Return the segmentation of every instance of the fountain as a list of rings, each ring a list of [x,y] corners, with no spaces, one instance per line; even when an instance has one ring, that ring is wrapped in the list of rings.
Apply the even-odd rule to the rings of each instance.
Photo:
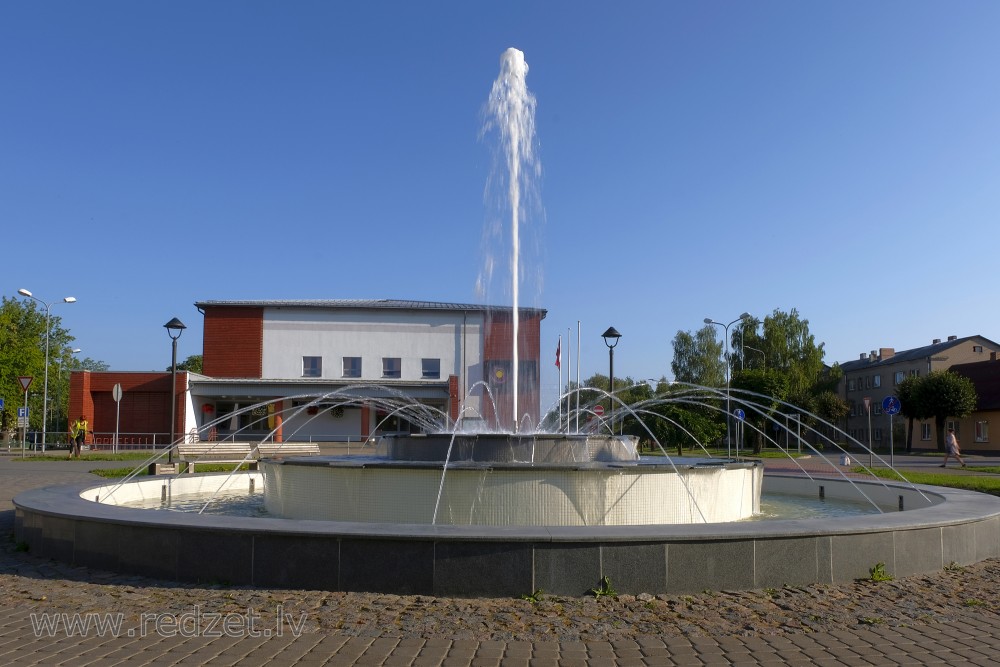
[[[387,435],[369,457],[290,457],[262,462],[260,472],[162,477],[96,486],[61,487],[27,492],[16,497],[15,532],[35,553],[81,565],[186,581],[454,596],[516,596],[542,589],[549,593],[581,595],[606,578],[622,593],[684,592],[835,582],[863,577],[879,561],[897,575],[931,571],[1000,555],[1000,499],[967,492],[894,483],[861,483],[846,476],[822,480],[806,475],[764,477],[760,461],[665,456],[639,456],[635,437],[615,435],[614,425],[597,420],[595,433],[544,433],[519,419],[518,370],[519,229],[527,180],[538,168],[532,149],[534,100],[523,83],[528,69],[519,50],[507,50],[490,97],[491,125],[500,132],[511,220],[513,321],[512,404],[509,421],[490,432],[465,432],[464,426],[428,416],[427,406],[385,405],[391,415],[403,410],[427,433]],[[842,498],[861,493],[880,510],[879,514],[823,520],[741,521],[758,511],[763,486],[785,493]],[[270,518],[150,512],[120,506],[142,498],[169,504],[174,496],[235,490],[254,493],[263,487]],[[295,410],[360,400],[349,389],[306,398]],[[615,413],[642,418],[653,406],[615,405]],[[707,404],[722,404],[720,391],[698,388]],[[754,398],[744,395],[736,404],[754,409]]]

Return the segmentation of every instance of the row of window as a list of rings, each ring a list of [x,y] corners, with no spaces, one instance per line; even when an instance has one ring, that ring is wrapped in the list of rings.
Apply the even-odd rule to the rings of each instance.
[[[856,391],[881,387],[881,374],[876,374],[870,376],[855,378],[849,378],[847,381],[847,391]],[[920,371],[916,369],[908,371],[896,371],[894,374],[894,385],[898,385],[902,383],[907,376],[916,377],[920,375]]]
[[[323,377],[323,358],[319,356],[302,356],[302,377],[313,378]],[[402,375],[401,357],[382,357],[382,379],[400,379]],[[342,357],[342,378],[362,378],[362,357]],[[441,375],[441,366],[439,358],[422,358],[421,363],[421,379],[439,379]]]
[[[989,424],[988,420],[977,420],[975,424],[974,442],[981,443],[989,442]],[[930,441],[933,437],[932,423],[921,423],[921,439],[925,441]],[[956,421],[947,421],[945,429],[953,429],[961,445],[960,423]]]

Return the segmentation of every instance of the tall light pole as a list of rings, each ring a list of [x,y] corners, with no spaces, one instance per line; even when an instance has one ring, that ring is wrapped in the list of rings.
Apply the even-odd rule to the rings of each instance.
[[[740,317],[726,324],[714,320],[710,318],[705,318],[704,323],[708,325],[717,325],[724,328],[726,371],[726,419],[727,441],[727,448],[728,456],[731,457],[730,411],[731,394],[730,383],[730,372],[731,362],[729,350],[729,343],[728,330],[731,325],[745,320],[751,317],[749,313],[744,312]]]
[[[50,311],[51,307],[55,303],[48,303],[36,297],[28,290],[23,288],[18,290],[18,294],[34,300],[45,306],[46,317],[45,330],[45,362],[44,377],[43,400],[42,435],[42,451],[45,452],[47,428],[48,382],[49,347]],[[67,303],[75,303],[77,298],[70,296],[63,298],[62,302]]]
[[[614,435],[614,423],[613,419],[614,407],[614,393],[613,382],[614,378],[613,361],[613,351],[622,335],[613,327],[609,327],[602,335],[603,338],[609,350],[609,387],[610,391],[609,410],[609,421],[611,425],[612,435]]]
[[[762,355],[763,363],[763,369],[766,370],[766,355],[764,351],[754,347],[750,346],[745,346],[744,344],[744,349],[754,351],[759,353]]]
[[[177,363],[177,341],[186,327],[178,318],[175,317],[164,325],[172,342],[172,355],[171,374],[172,378],[171,403],[170,440],[168,455],[168,464],[172,464],[172,453],[176,435],[176,385]]]

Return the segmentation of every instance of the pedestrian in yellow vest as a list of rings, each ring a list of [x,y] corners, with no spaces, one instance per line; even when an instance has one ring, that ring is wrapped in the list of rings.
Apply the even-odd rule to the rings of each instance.
[[[74,456],[79,458],[81,454],[81,448],[85,441],[89,425],[85,416],[81,416],[78,420],[74,421],[71,428],[71,444],[70,459]]]

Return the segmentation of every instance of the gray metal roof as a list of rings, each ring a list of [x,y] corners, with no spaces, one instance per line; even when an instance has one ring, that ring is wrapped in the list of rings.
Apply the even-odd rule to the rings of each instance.
[[[844,372],[911,361],[917,361],[935,356],[947,350],[971,340],[981,340],[988,344],[997,345],[995,342],[978,335],[973,335],[933,344],[908,350],[896,351],[890,358],[873,361],[858,359],[842,363],[840,367]]]
[[[479,304],[468,304],[392,299],[318,299],[310,300],[281,299],[277,300],[211,300],[195,302],[197,308],[212,307],[283,307],[337,309],[355,309],[372,310],[377,309],[420,310],[473,311],[482,312],[491,311],[510,312],[514,309],[510,306],[495,306]],[[518,311],[535,314],[540,314],[543,319],[548,312],[543,309],[522,307]]]

